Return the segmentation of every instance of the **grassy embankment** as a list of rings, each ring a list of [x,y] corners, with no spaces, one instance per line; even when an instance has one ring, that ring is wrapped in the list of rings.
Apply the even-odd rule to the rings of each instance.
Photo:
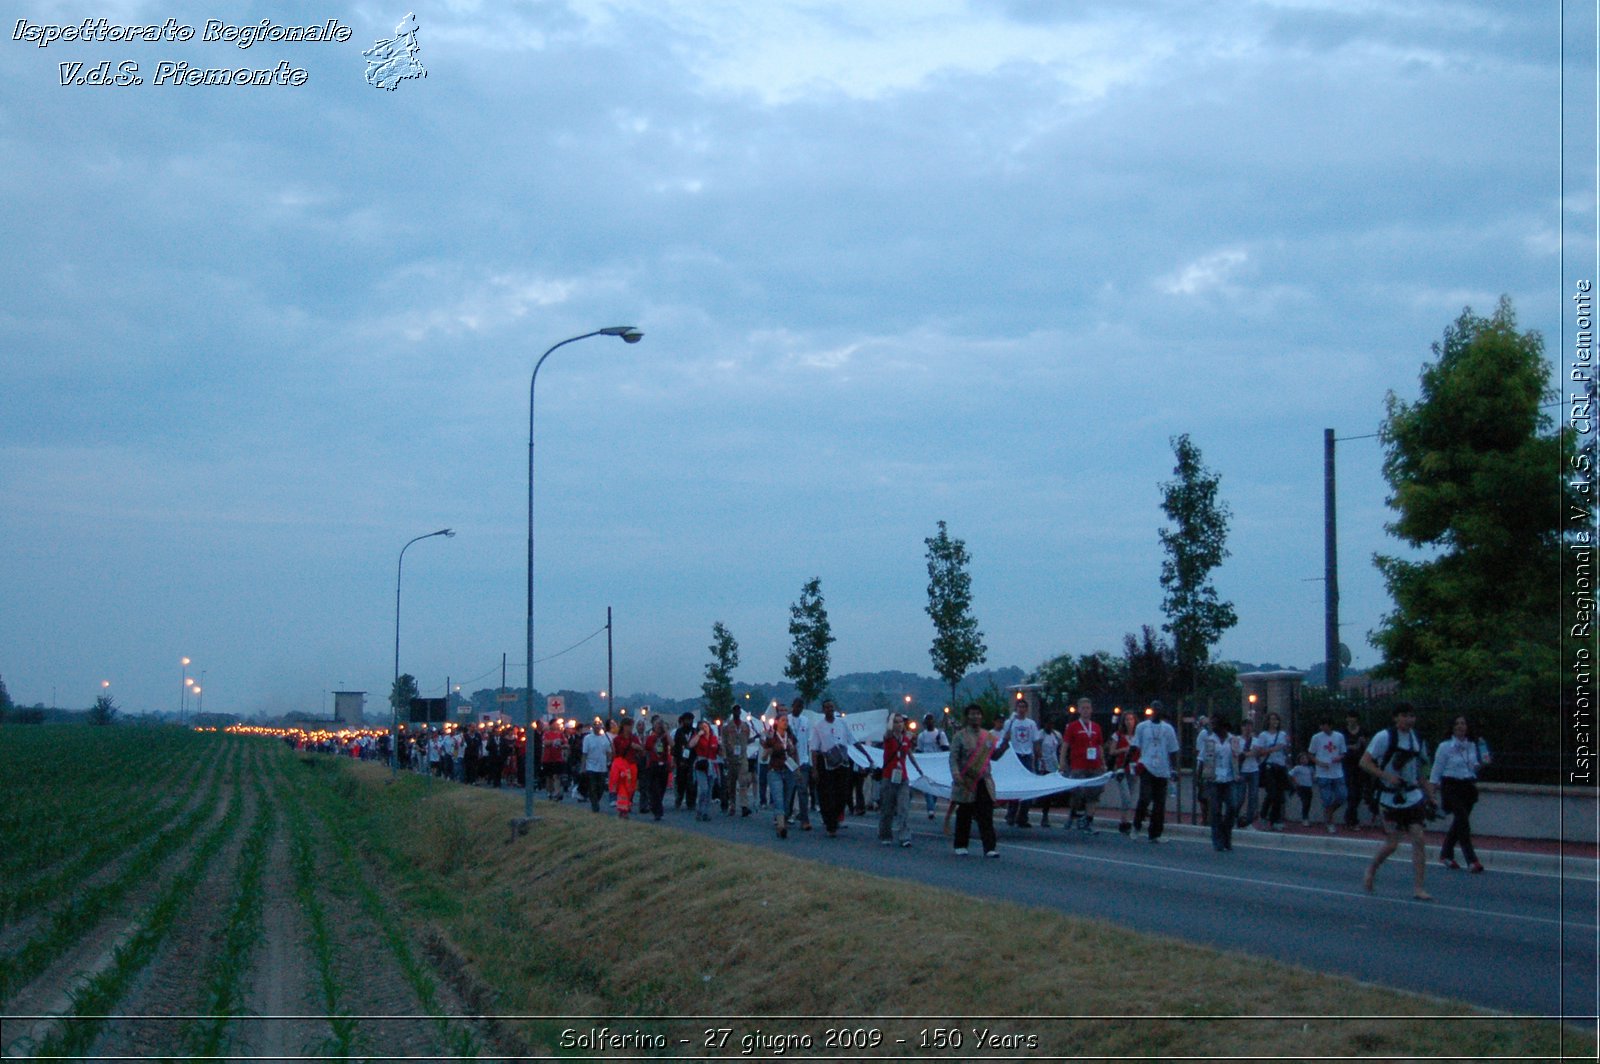
[[[946,1017],[1061,1013],[1054,1019],[990,1024],[1039,1037],[1028,1053],[1126,1058],[1218,1056],[1373,1058],[1595,1057],[1594,1039],[1554,1023],[1503,1019],[1435,999],[1400,995],[1339,978],[1016,906],[837,869],[759,849],[597,817],[569,805],[540,804],[541,823],[509,846],[507,820],[521,811],[520,796],[435,784],[405,774],[393,785],[382,767],[303,757],[302,771],[326,784],[320,791],[412,914],[430,920],[448,939],[483,993],[479,1006],[505,1018],[516,1039],[535,1053],[557,1048],[565,1027],[658,1030],[699,1040],[712,1022],[690,1023],[681,1018],[726,1016],[737,1031],[812,1032],[820,1049],[824,1026],[869,1027],[764,1017],[923,1017],[874,1025],[910,1041],[873,1050],[915,1056],[920,1029],[956,1026],[971,1057],[978,1023],[951,1023]],[[1272,986],[1270,1014],[1260,995],[1238,988]],[[1115,972],[1138,973],[1137,978],[1095,978]],[[1041,954],[1031,943],[1061,944]],[[574,1024],[555,1017],[594,1017]]]

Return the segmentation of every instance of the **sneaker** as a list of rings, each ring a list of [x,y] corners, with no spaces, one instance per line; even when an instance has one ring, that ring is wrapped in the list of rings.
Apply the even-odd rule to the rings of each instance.
[[[1309,826],[1310,822],[1309,818],[1303,818],[1302,822],[1302,826]]]
[[[1480,863],[1474,860],[1469,867],[1469,872],[1475,874],[1481,874],[1485,871],[1484,866]]]
[[[889,846],[893,845],[893,839],[879,839],[879,844],[883,846]]]
[[[969,850],[963,846],[959,848],[955,848],[953,852],[957,856],[965,857],[969,855]]]
[[[1326,825],[1326,830],[1329,835],[1337,834],[1337,829],[1335,825],[1330,823]]]
[[[1119,834],[1131,837],[1131,825],[1122,822],[1118,827]]]
[[[1441,858],[1441,863],[1446,869],[1453,870],[1458,870],[1462,867],[1452,858]]]
[[[809,832],[813,830],[812,824],[808,822],[802,824],[801,830]]]
[[[1032,829],[1035,825],[1028,821],[1023,821],[1019,820],[1015,826],[1022,829]]]
[[[931,811],[927,813],[927,819],[931,820],[935,820],[935,813]]]
[[[1150,838],[1149,842],[1153,844],[1164,844],[1170,841],[1163,837],[1159,836]]]
[[[984,853],[984,858],[997,859],[1001,856],[997,851],[991,850]]]
[[[909,848],[912,846],[912,842],[909,839],[900,843],[901,848]]]

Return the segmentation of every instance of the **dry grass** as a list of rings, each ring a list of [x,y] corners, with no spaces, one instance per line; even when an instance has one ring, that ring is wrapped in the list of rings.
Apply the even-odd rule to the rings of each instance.
[[[754,848],[592,815],[585,806],[539,804],[540,823],[510,846],[506,821],[521,812],[521,797],[456,787],[384,786],[387,774],[373,766],[351,765],[382,834],[387,824],[399,888],[449,936],[502,1015],[624,1018],[611,1026],[683,1033],[685,1024],[645,1017],[747,1017],[721,1024],[753,1031],[762,1017],[921,1017],[876,1025],[908,1043],[882,1045],[874,1053],[917,1055],[915,1037],[926,1026],[960,1026],[970,1060],[977,1017],[1063,1012],[1051,1019],[992,1021],[993,1028],[1037,1035],[1027,1053],[1118,1058],[1217,1057],[1505,1058],[1595,1058],[1595,1040],[1557,1024],[1492,1018],[1463,1005],[1394,993],[1242,955],[1226,954],[1089,921],[834,868]],[[526,1019],[513,1024],[532,1049],[555,1046],[561,1024]],[[1070,944],[1041,954],[1011,932],[1023,920],[1037,928],[1038,941]],[[823,1024],[765,1019],[763,1031],[819,1031]],[[1273,986],[1270,1014],[1258,995],[1239,988]],[[1337,1020],[1280,1017],[1373,1017]]]

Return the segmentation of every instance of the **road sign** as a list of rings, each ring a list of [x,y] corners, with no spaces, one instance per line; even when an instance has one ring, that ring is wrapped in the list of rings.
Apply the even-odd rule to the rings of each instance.
[[[557,695],[552,695],[547,697],[547,710],[549,715],[557,716],[563,715],[565,711],[565,701],[563,696]]]
[[[495,700],[499,703],[513,703],[519,700],[519,695],[509,692],[503,692],[498,694]]]

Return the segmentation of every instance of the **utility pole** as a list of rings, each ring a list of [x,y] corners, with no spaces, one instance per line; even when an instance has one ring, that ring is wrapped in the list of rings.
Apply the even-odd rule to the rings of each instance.
[[[607,702],[607,722],[610,723],[612,719],[612,709],[614,702],[614,692],[612,630],[612,607],[608,606],[606,628],[607,640],[608,675],[606,692]]]
[[[1335,429],[1327,428],[1324,435],[1325,469],[1325,639],[1326,684],[1330,694],[1337,696],[1341,672],[1338,605],[1339,601],[1337,570],[1336,502],[1335,483]]]

